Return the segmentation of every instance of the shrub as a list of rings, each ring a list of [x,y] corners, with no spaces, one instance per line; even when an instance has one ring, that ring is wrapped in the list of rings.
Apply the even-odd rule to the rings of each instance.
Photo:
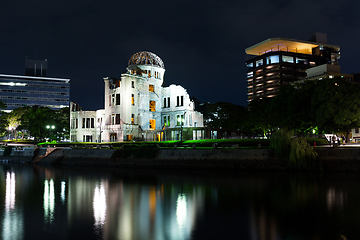
[[[129,157],[136,158],[155,158],[159,150],[157,145],[153,144],[149,145],[150,144],[126,144],[120,149],[116,151],[115,156],[115,157],[122,158],[131,158]]]
[[[312,146],[314,146],[315,141],[316,142],[316,146],[324,145],[328,145],[329,144],[327,139],[325,138],[306,138],[307,143],[308,143]]]
[[[291,139],[290,134],[286,131],[281,129],[272,134],[270,141],[271,146],[274,150],[275,155],[284,161],[287,166],[293,169],[302,170],[322,170],[322,165],[318,158],[318,155],[315,151],[313,147],[311,147],[307,139],[301,138],[297,138]]]
[[[321,163],[318,158],[318,155],[314,149],[314,148],[310,147],[308,143],[305,139],[301,138],[296,138],[291,140],[291,149],[289,159],[289,166],[296,169],[318,170],[322,170],[322,166]]]
[[[216,143],[221,147],[228,147],[236,144],[240,147],[258,147],[259,144],[264,147],[265,146],[269,146],[269,140],[263,139],[204,139],[200,140],[187,140],[182,143],[186,145],[190,145],[194,144],[198,147],[212,147],[214,143]]]
[[[286,131],[282,129],[276,131],[272,134],[270,140],[270,145],[274,150],[275,155],[279,157],[281,159],[286,161],[289,158],[291,146],[291,139],[290,134]]]
[[[12,151],[12,146],[6,146],[3,153],[3,156],[10,156],[10,155]]]

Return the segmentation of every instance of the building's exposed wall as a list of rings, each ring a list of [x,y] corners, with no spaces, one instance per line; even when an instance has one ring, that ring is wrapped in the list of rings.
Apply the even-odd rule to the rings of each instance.
[[[71,111],[70,114],[70,140],[73,142],[93,142],[95,141],[97,136],[96,117],[96,111]]]

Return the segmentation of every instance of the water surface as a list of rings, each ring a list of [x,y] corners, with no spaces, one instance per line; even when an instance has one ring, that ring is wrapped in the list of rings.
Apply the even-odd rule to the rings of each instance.
[[[296,239],[360,239],[360,173],[309,173],[210,171],[168,171],[97,168],[67,167],[56,168],[14,164],[0,164],[0,239],[165,239],[173,240],[192,239],[275,239],[279,240]]]

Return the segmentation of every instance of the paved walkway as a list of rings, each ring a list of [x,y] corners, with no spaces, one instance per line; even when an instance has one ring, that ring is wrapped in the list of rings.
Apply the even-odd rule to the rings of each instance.
[[[347,144],[342,144],[338,147],[360,147],[360,143],[349,143]],[[320,146],[316,146],[319,147],[333,147],[333,145],[329,146],[331,145],[322,145]]]

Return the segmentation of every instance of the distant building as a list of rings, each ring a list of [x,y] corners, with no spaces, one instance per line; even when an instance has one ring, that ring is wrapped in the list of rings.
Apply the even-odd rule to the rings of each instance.
[[[334,77],[346,79],[348,81],[354,81],[354,75],[352,74],[347,74],[341,73],[340,69],[340,65],[323,64],[323,65],[318,66],[306,69],[306,77],[293,82],[291,83],[304,83],[305,81],[312,80],[322,80],[336,78]]]
[[[156,55],[150,52],[139,52],[130,57],[126,73],[121,74],[121,78],[114,78],[108,77],[104,78],[105,92],[105,104],[104,109],[93,111],[82,111],[77,104],[71,102],[70,111],[70,135],[71,141],[86,142],[109,142],[129,140],[139,140],[156,141],[173,140],[200,139],[204,138],[203,118],[202,114],[194,110],[194,105],[185,89],[178,85],[171,85],[167,87],[163,87],[165,69],[163,61]]]
[[[261,42],[246,49],[245,52],[252,57],[246,61],[247,71],[247,89],[248,101],[258,98],[269,97],[274,97],[280,86],[294,82],[308,77],[306,71],[307,69],[325,64],[326,68],[331,68],[327,65],[337,65],[340,57],[340,46],[327,44],[326,34],[315,33],[310,41],[306,41],[283,38],[271,38]]]
[[[26,67],[25,76],[19,75],[14,75],[0,74],[0,98],[7,106],[5,110],[10,111],[17,107],[32,106],[36,105],[46,107],[53,109],[58,109],[69,106],[70,100],[70,79],[54,78],[46,77],[47,67],[47,61],[30,60],[26,59]]]
[[[46,77],[47,75],[47,60],[39,60],[27,59],[26,57],[25,68],[25,75],[27,76]]]

